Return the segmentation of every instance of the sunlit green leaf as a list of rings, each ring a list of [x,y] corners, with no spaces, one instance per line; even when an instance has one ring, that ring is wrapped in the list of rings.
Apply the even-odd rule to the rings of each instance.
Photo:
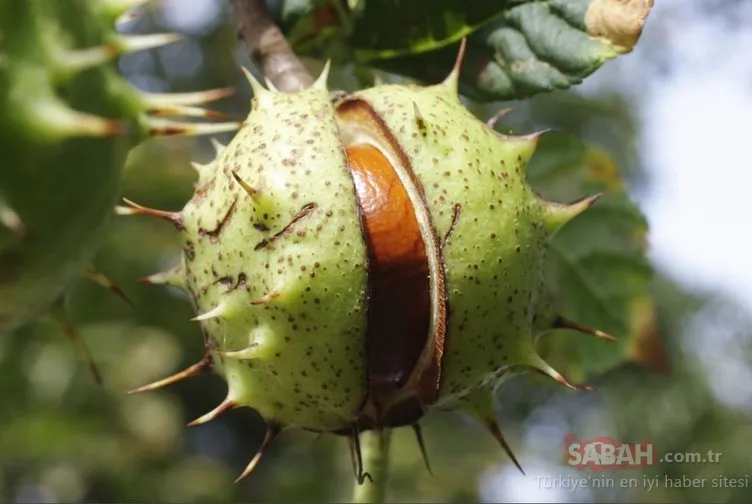
[[[608,154],[598,147],[585,144],[573,137],[563,134],[551,133],[543,136],[539,148],[529,167],[529,181],[543,198],[561,202],[569,202],[600,192],[605,193],[597,203],[563,227],[551,241],[546,267],[549,289],[559,313],[570,320],[613,334],[620,340],[615,343],[566,330],[557,330],[540,338],[540,348],[551,363],[562,368],[572,379],[577,380],[610,370],[627,360],[635,338],[646,329],[645,316],[653,315],[649,297],[653,273],[645,254],[647,222],[637,206],[629,197],[617,168]]]
[[[437,81],[445,77],[457,56],[458,44],[462,38],[469,37],[461,79],[462,92],[478,100],[510,100],[570,87],[580,82],[609,60],[632,49],[640,35],[652,2],[645,0],[498,0],[472,2],[456,0],[371,0],[358,2],[350,11],[343,2],[288,0],[282,2],[278,13],[286,24],[288,35],[297,51],[325,57],[343,57],[343,45],[347,46],[346,60],[425,81]]]

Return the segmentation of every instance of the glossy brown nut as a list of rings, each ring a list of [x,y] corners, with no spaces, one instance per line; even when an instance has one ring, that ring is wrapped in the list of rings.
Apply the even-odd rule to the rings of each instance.
[[[370,383],[374,391],[401,386],[411,373],[425,344],[429,325],[430,308],[428,263],[425,248],[413,206],[401,181],[386,157],[375,147],[368,145],[355,145],[347,149],[348,162],[353,175],[369,252],[369,282],[370,290],[368,347]]]

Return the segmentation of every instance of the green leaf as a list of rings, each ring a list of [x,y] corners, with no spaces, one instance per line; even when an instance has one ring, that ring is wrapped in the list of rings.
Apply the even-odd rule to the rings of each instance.
[[[650,295],[653,273],[651,266],[645,256],[647,223],[637,206],[631,201],[615,164],[608,154],[598,147],[587,145],[569,135],[550,133],[542,137],[539,148],[528,167],[528,179],[541,198],[567,203],[600,192],[605,193],[597,203],[564,226],[552,239],[546,261],[547,286],[556,312],[568,319],[610,333],[619,339],[614,343],[568,330],[556,330],[543,336],[539,342],[539,350],[547,360],[573,380],[578,381],[606,372],[625,362],[638,357],[634,354],[638,340],[653,331],[653,313]]]
[[[285,31],[297,51],[321,57],[335,57],[340,64],[344,60],[428,82],[440,81],[445,77],[456,59],[459,40],[469,37],[461,78],[461,91],[469,97],[482,101],[520,99],[544,92],[567,88],[579,83],[610,59],[630,51],[639,38],[646,18],[652,6],[652,0],[496,0],[476,1],[444,0],[361,0],[348,9],[344,2],[332,0],[287,0],[282,2],[281,17]]]

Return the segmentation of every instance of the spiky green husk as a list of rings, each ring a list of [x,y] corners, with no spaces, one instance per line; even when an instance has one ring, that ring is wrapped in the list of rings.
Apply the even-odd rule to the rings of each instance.
[[[366,338],[377,337],[368,333],[367,245],[344,149],[356,143],[371,143],[391,161],[416,210],[427,251],[432,282],[432,325],[419,366],[428,366],[433,355],[439,355],[441,371],[435,396],[418,397],[426,412],[433,408],[465,410],[484,424],[508,452],[493,414],[492,390],[503,380],[526,369],[539,371],[574,389],[535,352],[535,336],[564,323],[547,300],[541,273],[547,241],[564,224],[589,207],[595,197],[568,206],[540,200],[527,184],[524,169],[534,151],[538,135],[516,137],[499,135],[467,111],[457,97],[458,65],[446,81],[433,87],[382,85],[341,98],[332,108],[325,85],[326,71],[312,89],[294,94],[266,90],[249,75],[254,94],[250,115],[233,141],[209,164],[200,166],[196,194],[179,214],[153,213],[174,222],[184,236],[183,262],[168,272],[150,277],[151,282],[182,286],[192,297],[206,341],[206,355],[200,364],[160,382],[140,388],[148,391],[212,368],[227,380],[229,391],[225,402],[192,424],[202,423],[237,405],[258,410],[271,426],[263,445],[241,478],[255,466],[264,448],[282,428],[297,427],[340,434],[351,432],[351,442],[358,439],[357,424],[368,398]]]
[[[545,203],[539,200],[525,182],[525,167],[535,148],[537,135],[525,137],[502,137],[480,121],[462,106],[454,89],[448,82],[429,87],[382,86],[356,93],[350,99],[365,101],[397,139],[423,191],[436,234],[445,239],[441,250],[448,301],[448,317],[439,404],[461,396],[514,365],[538,366],[539,358],[533,348],[531,320],[537,300],[545,243],[553,228],[547,218]]]
[[[352,424],[365,396],[365,353],[367,257],[361,233],[353,182],[349,174],[327,90],[315,87],[295,95],[256,90],[251,113],[238,134],[211,165],[203,168],[196,194],[181,212],[184,228],[184,276],[208,338],[215,369],[229,382],[228,401],[255,408],[271,424],[333,431]],[[320,252],[325,243],[328,253]]]
[[[85,272],[111,216],[128,150],[152,135],[201,132],[198,125],[171,123],[149,117],[147,113],[198,113],[184,105],[207,101],[227,93],[208,93],[174,99],[142,93],[126,82],[118,73],[114,60],[119,54],[176,41],[175,35],[126,37],[115,32],[116,19],[141,1],[87,0],[48,1],[42,0],[7,0],[0,3],[0,146],[4,160],[0,175],[0,228],[0,333],[11,330],[38,315],[60,297],[68,284]],[[225,130],[236,129],[237,125],[226,125]],[[206,132],[222,131],[216,127]]]

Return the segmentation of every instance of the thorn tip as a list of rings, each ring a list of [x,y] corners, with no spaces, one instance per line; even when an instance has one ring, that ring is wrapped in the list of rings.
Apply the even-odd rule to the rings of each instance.
[[[254,97],[260,97],[269,92],[256,78],[251,71],[246,68],[241,66],[241,69],[243,72],[252,89]]]
[[[543,201],[542,205],[544,213],[542,217],[543,223],[551,235],[555,233],[562,227],[570,221],[591,207],[602,197],[603,193],[599,193],[585,198],[571,204],[562,204],[553,202]]]
[[[96,363],[86,343],[74,325],[71,323],[66,314],[62,298],[54,303],[52,310],[52,315],[62,327],[65,334],[72,343],[80,357],[87,365],[97,385],[102,385],[103,381],[102,376]]]
[[[140,97],[147,108],[152,107],[187,106],[204,104],[220,100],[233,94],[235,90],[233,86],[202,91],[181,93],[152,93],[139,90]]]
[[[503,436],[497,422],[493,419],[486,419],[484,422],[486,426],[507,455],[520,472],[524,475],[526,474],[511,448]]]
[[[187,424],[188,427],[192,427],[204,424],[215,419],[222,414],[231,409],[233,409],[239,405],[233,400],[226,399],[215,408],[209,412],[199,417],[192,421]]]
[[[125,293],[103,274],[91,266],[85,273],[85,277],[91,281],[107,289],[123,300],[125,302],[132,307],[135,308],[135,304],[127,297]]]
[[[421,427],[419,423],[415,423],[411,425],[411,426],[415,434],[424,463],[425,467],[430,475],[433,476],[433,473],[430,464]]]
[[[188,378],[196,376],[208,371],[211,367],[211,358],[208,354],[200,361],[187,368],[168,377],[140,387],[131,390],[126,393],[129,395],[154,390],[168,386]]]
[[[486,124],[489,128],[494,129],[499,120],[509,114],[513,109],[511,108],[503,108],[497,112],[486,121]]]
[[[258,191],[251,186],[238,175],[237,171],[232,171],[232,176],[245,192],[249,196],[253,199],[258,196]]]
[[[162,219],[171,223],[179,230],[184,229],[184,226],[181,214],[178,212],[171,212],[153,209],[140,205],[124,197],[123,200],[129,207],[116,207],[116,212],[120,215],[145,215]]]
[[[217,306],[210,310],[202,314],[200,314],[190,319],[190,321],[203,321],[208,320],[214,318],[219,318],[227,313],[227,305],[221,301]]]
[[[444,80],[443,84],[450,87],[457,94],[462,62],[463,62],[466,48],[467,38],[463,37],[460,42],[457,56],[451,72]]]
[[[269,78],[265,76],[264,79],[264,81],[269,91],[276,92],[278,92],[278,90],[274,84]]]
[[[218,355],[222,358],[237,360],[252,360],[258,358],[258,350],[259,344],[255,343],[241,350],[235,351],[218,351]]]
[[[580,385],[574,384],[557,371],[547,363],[541,359],[539,359],[539,363],[533,367],[539,373],[545,375],[553,379],[563,385],[567,388],[574,391],[587,391],[589,392],[595,390],[590,385]]]
[[[230,116],[226,114],[212,110],[190,106],[168,105],[166,106],[156,106],[148,108],[148,112],[158,116],[181,116],[228,120]]]
[[[280,428],[273,424],[268,424],[265,436],[260,446],[255,455],[240,475],[235,479],[234,484],[238,483],[242,480],[249,476],[261,459],[265,451],[271,442],[277,437],[280,432]]]
[[[257,299],[250,302],[250,304],[255,305],[262,305],[271,302],[277,298],[281,295],[281,291],[274,289],[261,297]]]
[[[586,326],[565,318],[561,316],[557,316],[553,324],[553,329],[570,329],[585,334],[589,334],[605,340],[615,342],[619,340],[616,337],[603,331]]]
[[[194,123],[169,120],[157,117],[145,116],[144,120],[148,128],[148,135],[154,137],[160,137],[182,135],[198,135],[219,133],[238,130],[242,127],[242,122],[201,123]]]
[[[34,106],[34,114],[42,120],[44,125],[52,135],[63,137],[74,136],[86,136],[99,137],[119,135],[128,132],[129,128],[126,123],[73,110],[63,103],[52,100],[37,102]]]
[[[327,91],[328,89],[328,80],[330,72],[331,66],[331,60],[327,59],[321,72],[319,76],[315,81],[312,87],[322,90]]]
[[[175,33],[165,33],[163,34],[131,35],[118,37],[115,46],[118,53],[126,53],[149,49],[165,45],[179,41],[184,37]]]
[[[218,158],[224,150],[227,147],[216,139],[217,138],[211,137],[210,141],[215,152],[216,157]]]
[[[180,265],[178,265],[164,272],[159,272],[139,279],[140,283],[156,285],[168,285],[181,288],[184,288],[185,286]]]

